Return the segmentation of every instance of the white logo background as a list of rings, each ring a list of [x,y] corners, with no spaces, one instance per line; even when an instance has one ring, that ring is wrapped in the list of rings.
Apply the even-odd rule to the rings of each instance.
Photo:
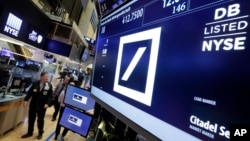
[[[9,15],[6,25],[7,25],[17,30],[20,30],[21,29],[22,21],[22,20],[11,13],[9,13]]]
[[[114,85],[114,91],[115,91],[123,95],[142,103],[146,105],[151,106],[152,98],[153,94],[153,90],[155,78],[155,74],[156,70],[159,47],[159,46],[161,31],[161,27],[157,27],[159,28],[156,28],[125,36],[121,37],[120,40],[118,55]],[[130,88],[119,85],[120,74],[123,50],[124,46],[124,44],[136,42],[140,41],[144,41],[142,40],[152,40],[150,55],[148,72],[147,75],[147,79],[145,92],[141,92]],[[138,61],[143,53],[144,48],[140,47],[134,57],[130,63],[129,68],[127,68],[127,75],[126,73],[124,74],[122,79],[126,80],[130,76],[138,62]]]

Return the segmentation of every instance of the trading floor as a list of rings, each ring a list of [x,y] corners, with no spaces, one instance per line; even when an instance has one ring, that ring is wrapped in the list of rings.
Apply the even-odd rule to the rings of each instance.
[[[38,135],[37,127],[35,124],[34,132],[32,137],[26,139],[22,139],[21,136],[27,132],[28,120],[27,115],[23,123],[22,123],[17,127],[13,130],[11,130],[5,134],[1,137],[0,136],[0,141],[35,141],[37,140],[36,136]],[[54,132],[57,122],[57,121],[52,122],[51,119],[52,119],[52,115],[54,111],[54,108],[52,107],[50,108],[48,108],[46,112],[45,121],[44,132],[42,140],[45,141],[54,141]],[[64,140],[67,141],[85,141],[85,138],[81,137],[81,136],[76,134],[72,132],[68,132],[68,134],[66,135]],[[63,129],[62,127],[61,131],[61,133]]]

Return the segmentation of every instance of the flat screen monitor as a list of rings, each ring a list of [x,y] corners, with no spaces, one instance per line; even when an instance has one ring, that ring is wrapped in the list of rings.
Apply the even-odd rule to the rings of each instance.
[[[10,92],[18,92],[22,89],[20,88],[25,86],[23,86],[23,78],[21,77],[13,77],[12,80],[10,88]]]
[[[39,66],[37,67],[42,67],[43,63],[41,62],[34,61],[34,65]]]
[[[29,65],[33,65],[34,63],[34,61],[32,60],[26,60],[26,64]]]
[[[0,56],[0,64],[7,64],[10,58],[7,56]]]
[[[76,86],[70,85],[68,85],[66,91],[64,101],[65,104],[70,106],[76,108],[86,111],[89,111],[94,109],[95,104],[95,100],[91,97],[90,92],[86,90]]]
[[[84,137],[87,137],[92,121],[92,116],[89,115],[85,113],[77,111],[77,110],[67,107],[65,107],[63,114],[60,121],[60,125],[70,130],[79,134]]]
[[[19,59],[16,63],[17,68],[18,67],[22,67],[21,68],[25,67],[26,64],[25,61],[19,61]]]
[[[6,48],[2,48],[1,52],[1,56],[5,56],[11,58],[9,59],[14,59],[14,55],[13,54],[10,50]]]
[[[136,127],[136,131],[144,134],[149,133],[160,140],[171,141],[223,140],[228,141],[230,138],[229,132],[230,126],[240,124],[245,125],[250,124],[250,104],[249,100],[250,88],[249,84],[250,76],[250,14],[250,0],[132,0],[127,3],[102,19],[101,19],[97,42],[93,82],[91,91],[97,101],[108,108],[113,113],[118,113],[127,124],[132,124]]]
[[[17,62],[16,60],[10,60],[9,63],[9,65],[14,66],[16,66]]]

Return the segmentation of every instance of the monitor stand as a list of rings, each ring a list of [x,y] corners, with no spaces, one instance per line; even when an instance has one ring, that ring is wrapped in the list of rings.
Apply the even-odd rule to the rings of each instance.
[[[57,138],[57,141],[65,141],[62,135],[60,133]]]

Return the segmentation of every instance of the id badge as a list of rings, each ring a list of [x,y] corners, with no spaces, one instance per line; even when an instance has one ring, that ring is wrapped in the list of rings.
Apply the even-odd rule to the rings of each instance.
[[[50,87],[49,87],[48,83],[45,83],[44,91],[45,90],[49,90]]]
[[[47,95],[48,93],[48,91],[44,91],[43,94],[43,95]]]

